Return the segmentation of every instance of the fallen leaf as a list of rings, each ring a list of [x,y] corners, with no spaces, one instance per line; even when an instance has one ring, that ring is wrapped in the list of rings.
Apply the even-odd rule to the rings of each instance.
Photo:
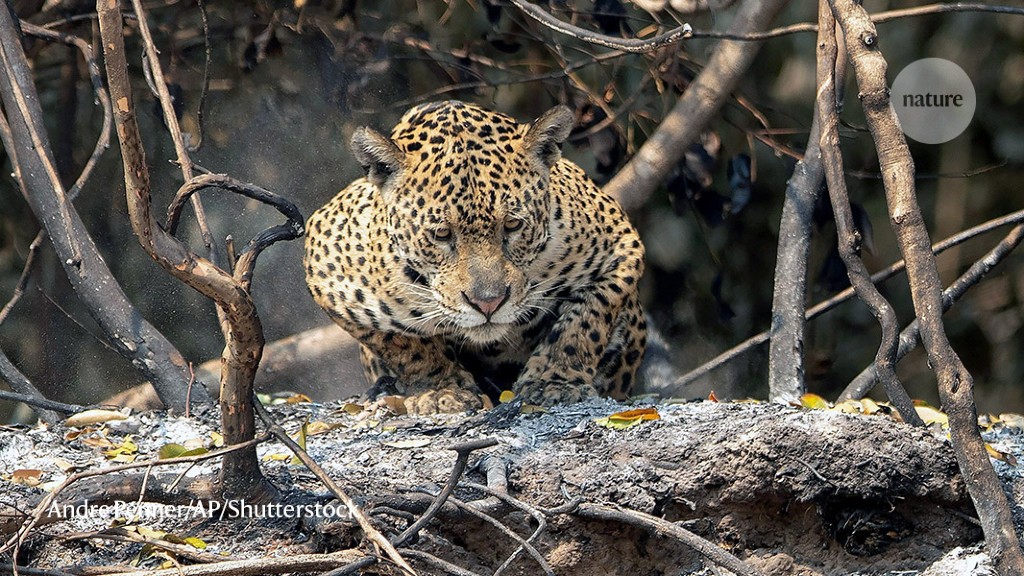
[[[168,459],[172,458],[194,456],[208,453],[210,451],[204,447],[189,448],[183,445],[175,443],[169,443],[162,446],[159,451],[159,459]]]
[[[17,469],[12,472],[10,480],[16,483],[31,487],[39,486],[43,471],[36,469]]]
[[[822,397],[816,394],[810,393],[806,393],[800,397],[800,405],[809,409],[824,409],[826,410],[830,408],[830,404]]]
[[[304,394],[300,393],[295,393],[285,399],[285,404],[312,403],[312,399],[308,396]]]
[[[1019,429],[1024,429],[1024,416],[1013,413],[1005,413],[998,416],[1001,422],[1006,426]]]
[[[709,393],[708,398],[708,400],[712,402],[718,403],[719,401],[714,391],[713,390]]]
[[[925,403],[918,404],[918,401],[914,401],[915,405],[914,408],[920,418],[921,418],[925,425],[938,424],[945,428],[948,427],[948,419],[947,415],[937,409],[930,406]]]
[[[397,415],[404,415],[408,413],[404,403],[405,397],[403,396],[391,395],[389,396],[385,396],[379,399],[390,411]]]
[[[1015,457],[1011,453],[1003,452],[995,448],[988,443],[984,444],[987,453],[993,458],[1004,462],[1012,466],[1017,466],[1017,462]]]
[[[660,419],[660,415],[655,408],[644,408],[642,409],[635,409],[616,413],[604,418],[599,418],[595,420],[598,425],[614,429],[625,429],[636,425],[646,420],[656,420]]]
[[[499,402],[503,404],[510,402],[515,398],[515,394],[510,390],[503,390],[500,394],[499,398]]]
[[[65,421],[65,425],[69,427],[83,427],[107,422],[127,419],[126,415],[118,411],[98,409],[92,409],[80,412],[68,417]]]

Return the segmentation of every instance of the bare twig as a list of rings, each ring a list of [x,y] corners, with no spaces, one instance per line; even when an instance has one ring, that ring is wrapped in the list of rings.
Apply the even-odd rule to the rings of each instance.
[[[537,563],[546,576],[554,576],[554,573],[550,566],[537,549],[528,540],[524,539],[509,528],[491,516],[479,510],[475,507],[456,498],[450,498],[450,502],[463,511],[492,525],[504,534],[518,543]]]
[[[197,131],[196,142],[189,146],[189,151],[194,152],[198,151],[202,146],[204,138],[204,120],[205,108],[209,90],[210,72],[210,68],[212,57],[212,47],[210,39],[210,30],[207,10],[205,0],[196,0],[202,18],[204,39],[205,53],[202,88],[198,104],[197,113]]]
[[[939,393],[949,419],[952,447],[983,527],[987,548],[997,572],[1003,574],[1024,574],[1024,558],[1015,529],[1009,501],[990,462],[977,426],[977,412],[973,394],[973,378],[949,343],[942,321],[942,287],[934,257],[928,248],[930,241],[916,197],[913,159],[891,102],[886,79],[887,63],[879,50],[877,31],[864,10],[852,0],[830,0],[833,14],[844,31],[846,44],[857,80],[860,99],[879,159],[892,227],[905,260],[915,312],[921,327],[922,341],[938,381]]]
[[[1014,250],[1024,238],[1024,226],[1018,225],[991,250],[974,264],[943,291],[942,299],[943,311],[947,311],[968,289],[982,280],[986,274]],[[876,383],[875,367],[871,364],[855,377],[839,396],[839,400],[863,398]],[[900,334],[899,345],[896,355],[897,362],[916,347],[919,341],[920,333],[919,323],[915,318]]]
[[[363,530],[367,538],[376,545],[383,549],[388,557],[399,566],[411,574],[417,574],[413,570],[397,551],[395,546],[376,529],[358,505],[308,454],[302,447],[298,445],[274,419],[255,396],[252,400],[255,411],[267,427],[269,431],[291,450],[295,455],[331,492],[336,497],[344,503],[352,516]]]
[[[690,548],[716,565],[731,571],[740,576],[765,576],[762,572],[750,566],[732,554],[701,537],[675,524],[648,514],[622,508],[596,504],[582,503],[572,513],[581,517],[622,522],[642,528],[647,531],[674,539]]]
[[[545,26],[551,29],[588,43],[631,53],[647,53],[675,43],[689,36],[693,30],[688,23],[667,32],[649,39],[630,39],[618,38],[590,31],[562,21],[556,18],[538,6],[524,0],[509,0],[521,11]]]
[[[546,530],[547,522],[544,513],[520,500],[508,495],[504,487],[498,489],[474,483],[467,482],[460,485],[483,492],[530,515],[537,523],[537,527],[534,531],[525,541],[526,545],[531,545]],[[527,550],[525,545],[520,545],[495,571],[492,576],[499,576],[512,564],[522,551]]]
[[[817,46],[817,106],[820,129],[820,149],[838,236],[838,248],[852,286],[858,296],[868,307],[881,326],[880,344],[875,357],[875,366],[890,401],[906,422],[919,426],[925,425],[916,412],[909,396],[899,381],[895,371],[896,353],[898,345],[899,325],[894,309],[870,280],[870,275],[860,255],[862,238],[854,223],[842,167],[843,161],[839,146],[837,103],[836,66],[844,61],[837,58],[836,24],[826,0],[819,0],[819,32]]]
[[[699,134],[726,100],[757,54],[760,44],[747,42],[723,41],[718,46],[705,67],[680,97],[673,108],[634,156],[603,189],[619,201],[627,210],[633,210],[643,205],[656,188],[660,185],[690,144]],[[786,2],[782,0],[746,0],[738,10],[730,30],[737,33],[746,33],[764,29]]]
[[[68,414],[73,414],[85,410],[84,406],[53,401],[36,394],[17,393],[5,391],[0,391],[0,399],[9,401],[20,402],[33,407],[37,407],[52,414],[52,419],[42,418],[47,422],[52,424],[61,421],[61,416],[57,413]],[[6,356],[0,351],[0,377],[7,379],[8,374],[6,372],[7,368],[3,365],[9,362]],[[20,388],[12,384],[12,389],[19,390]],[[40,410],[36,410],[38,415]]]
[[[724,365],[752,349],[769,341],[770,331],[765,330],[734,346],[676,379],[668,386],[681,387],[688,385],[712,371]],[[977,225],[947,238],[933,245],[931,249],[934,254],[938,254],[980,235],[1005,226],[1024,222],[1024,209]],[[806,320],[810,321],[826,313],[855,296],[852,286],[817,304],[807,310]],[[901,260],[871,276],[871,281],[876,284],[891,278],[905,269],[905,262]]]
[[[450,448],[457,452],[457,458],[446,483],[435,499],[417,522],[410,526],[394,539],[394,545],[402,546],[415,537],[422,528],[438,513],[453,491],[466,469],[469,456],[473,451],[497,445],[497,440],[489,438],[465,442]]]
[[[408,557],[416,559],[444,571],[443,573],[455,576],[480,576],[479,574],[465,569],[428,553],[414,549],[404,548],[400,551]]]
[[[951,2],[880,12],[870,15],[871,21],[877,24],[890,22],[901,19],[943,13],[966,12],[978,12],[1017,15],[1024,15],[1024,7],[994,5],[974,2]],[[742,41],[759,41],[799,33],[818,32],[818,24],[806,22],[788,25],[761,32],[756,32],[741,34],[726,31],[704,30],[693,30],[691,38],[724,39]]]

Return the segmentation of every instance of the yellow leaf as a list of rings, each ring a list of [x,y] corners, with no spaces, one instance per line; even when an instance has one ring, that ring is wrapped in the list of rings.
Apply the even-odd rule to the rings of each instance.
[[[215,431],[211,431],[210,434],[212,440],[213,446],[219,448],[224,446],[224,439],[223,435]]]
[[[307,442],[307,435],[308,419],[303,422],[298,431],[297,436],[298,437],[294,438],[297,444],[304,450],[306,450]],[[290,465],[297,466],[303,464],[296,454],[290,461]]]
[[[425,438],[418,439],[409,439],[386,442],[382,442],[383,445],[395,448],[404,449],[417,448],[426,446],[430,444],[432,440]]]
[[[809,409],[829,409],[830,407],[829,403],[819,395],[811,393],[806,393],[800,397],[800,405]]]
[[[285,399],[285,403],[290,404],[308,403],[312,403],[312,399],[306,395],[299,393],[295,393]]]
[[[359,414],[364,411],[364,406],[361,404],[351,402],[347,402],[340,408],[345,412],[349,414],[354,416]]]
[[[172,458],[194,456],[208,453],[210,451],[204,447],[188,448],[180,444],[174,443],[169,443],[162,446],[159,451],[159,459],[168,459]]]
[[[1017,462],[1015,458],[1012,454],[1003,452],[996,449],[988,443],[984,444],[987,453],[993,458],[1007,463],[1012,466],[1016,466]]]
[[[289,453],[269,453],[263,456],[262,460],[275,461],[282,461],[287,460],[293,456]]]
[[[341,423],[330,424],[322,421],[313,421],[308,423],[306,431],[307,436],[311,436],[325,433],[336,428],[342,427],[345,425]]]
[[[183,543],[187,544],[193,547],[201,550],[206,548],[207,544],[201,539],[197,537],[187,537],[183,539]]]
[[[118,411],[97,409],[83,411],[73,415],[66,419],[65,424],[69,427],[83,427],[112,421],[128,419],[126,415]]]
[[[504,390],[500,393],[499,400],[500,403],[506,403],[510,402],[515,398],[515,394],[510,390]]]
[[[599,418],[595,420],[598,425],[620,430],[628,428],[638,424],[646,420],[657,420],[661,417],[655,408],[644,408],[625,411],[616,413],[604,418]]]
[[[123,439],[121,443],[105,451],[104,454],[110,459],[117,462],[133,462],[138,451],[138,447],[132,440],[131,434]]]
[[[944,427],[948,427],[948,417],[942,412],[930,406],[926,403],[918,404],[918,401],[914,401],[915,406],[915,410],[926,426],[936,423]]]
[[[864,398],[860,400],[862,408],[862,413],[868,415],[872,415],[878,413],[881,409],[878,403],[870,398]]]
[[[848,399],[850,400],[845,400],[834,405],[832,409],[839,412],[849,414],[863,414],[863,408],[862,403],[856,400]]]

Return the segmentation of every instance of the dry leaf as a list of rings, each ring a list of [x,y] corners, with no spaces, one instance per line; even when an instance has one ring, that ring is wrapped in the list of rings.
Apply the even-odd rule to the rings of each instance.
[[[66,419],[65,425],[69,427],[83,427],[112,421],[128,419],[126,415],[118,411],[98,409],[92,409],[74,414]]]
[[[1016,466],[1017,464],[1016,458],[1010,453],[1003,452],[995,448],[986,442],[984,445],[987,453],[993,458],[1004,462],[1012,466]]]
[[[31,487],[39,486],[43,472],[42,470],[34,469],[17,469],[12,472],[10,479],[12,482]]]
[[[646,420],[656,420],[660,419],[660,415],[655,408],[644,408],[642,409],[635,409],[616,413],[604,418],[599,418],[595,420],[598,425],[619,430],[628,428],[638,424]]]
[[[828,409],[832,406],[823,398],[817,394],[807,393],[800,397],[800,405],[809,409]]]
[[[943,428],[948,427],[948,417],[943,412],[924,403],[914,406],[915,410],[924,423],[925,425],[938,424],[942,426]],[[918,404],[916,400],[914,404]]]
[[[405,397],[403,396],[392,395],[379,398],[379,402],[380,402],[396,415],[404,415],[408,413],[404,403]]]
[[[504,404],[510,402],[515,398],[515,394],[510,390],[503,390],[500,394],[499,398],[499,402]]]

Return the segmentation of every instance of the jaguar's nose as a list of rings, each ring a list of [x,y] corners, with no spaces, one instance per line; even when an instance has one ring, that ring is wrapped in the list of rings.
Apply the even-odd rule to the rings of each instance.
[[[495,291],[472,291],[472,294],[462,293],[463,297],[468,304],[476,310],[483,314],[487,320],[507,301],[510,295],[510,286],[506,285],[503,291],[499,292],[495,296]]]

